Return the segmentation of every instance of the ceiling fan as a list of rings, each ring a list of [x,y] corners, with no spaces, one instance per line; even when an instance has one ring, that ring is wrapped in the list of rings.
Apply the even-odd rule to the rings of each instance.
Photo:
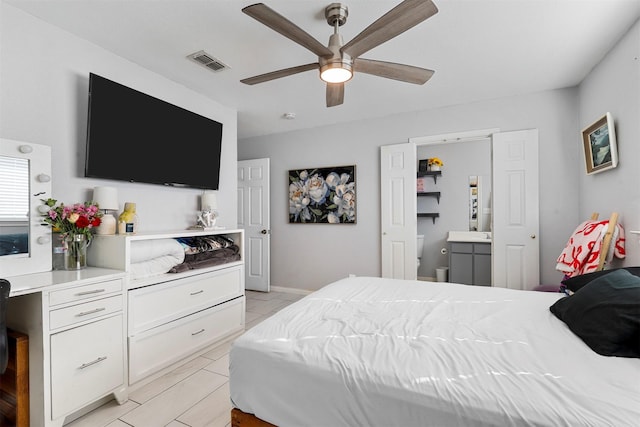
[[[431,0],[404,0],[365,29],[345,45],[337,29],[347,21],[348,7],[340,3],[333,3],[325,8],[325,15],[328,24],[334,28],[334,33],[330,37],[328,47],[322,44],[309,34],[261,2],[241,9],[244,13],[311,51],[318,56],[318,62],[310,63],[263,74],[241,80],[244,84],[253,85],[311,70],[318,69],[322,80],[326,82],[326,99],[327,107],[337,106],[344,102],[344,83],[352,78],[355,71],[415,84],[424,84],[434,74],[433,70],[402,64],[361,58],[360,55],[393,38],[424,21],[439,11]]]

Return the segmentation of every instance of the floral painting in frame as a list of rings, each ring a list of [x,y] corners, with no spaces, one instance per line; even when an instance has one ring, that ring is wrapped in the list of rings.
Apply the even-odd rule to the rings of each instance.
[[[288,174],[289,184],[289,223],[317,223],[340,224],[356,224],[356,168],[354,164],[349,166],[342,166],[289,170]]]
[[[618,162],[618,157],[614,123],[611,115],[608,111],[606,114],[582,131],[583,143],[585,156],[586,174],[594,174],[617,167]]]

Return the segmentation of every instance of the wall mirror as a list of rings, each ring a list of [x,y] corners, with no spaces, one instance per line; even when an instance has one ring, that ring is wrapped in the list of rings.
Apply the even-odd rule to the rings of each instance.
[[[28,254],[29,210],[29,161],[23,158],[0,156],[0,256],[19,254]]]
[[[40,200],[51,197],[51,147],[7,139],[0,139],[0,277],[5,278],[12,276],[51,270],[51,229],[42,225],[42,213],[39,209],[43,204]]]
[[[474,175],[469,177],[469,231],[482,231],[482,221],[480,217],[481,213],[481,205],[480,182],[480,176]]]

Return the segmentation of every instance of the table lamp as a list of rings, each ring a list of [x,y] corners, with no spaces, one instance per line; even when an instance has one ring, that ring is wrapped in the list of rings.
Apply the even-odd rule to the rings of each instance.
[[[95,187],[93,191],[93,202],[97,204],[99,208],[103,213],[100,226],[95,228],[95,233],[98,235],[114,235],[116,232],[116,219],[110,211],[117,211],[119,207],[117,196],[117,189],[113,187],[102,186],[98,187]]]

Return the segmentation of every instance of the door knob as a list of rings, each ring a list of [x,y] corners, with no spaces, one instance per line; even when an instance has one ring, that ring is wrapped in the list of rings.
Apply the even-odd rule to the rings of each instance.
[[[533,240],[534,238],[535,240],[536,236],[535,234],[531,234],[530,236]]]
[[[266,229],[264,229],[260,231],[261,234],[266,235],[268,233]]]

